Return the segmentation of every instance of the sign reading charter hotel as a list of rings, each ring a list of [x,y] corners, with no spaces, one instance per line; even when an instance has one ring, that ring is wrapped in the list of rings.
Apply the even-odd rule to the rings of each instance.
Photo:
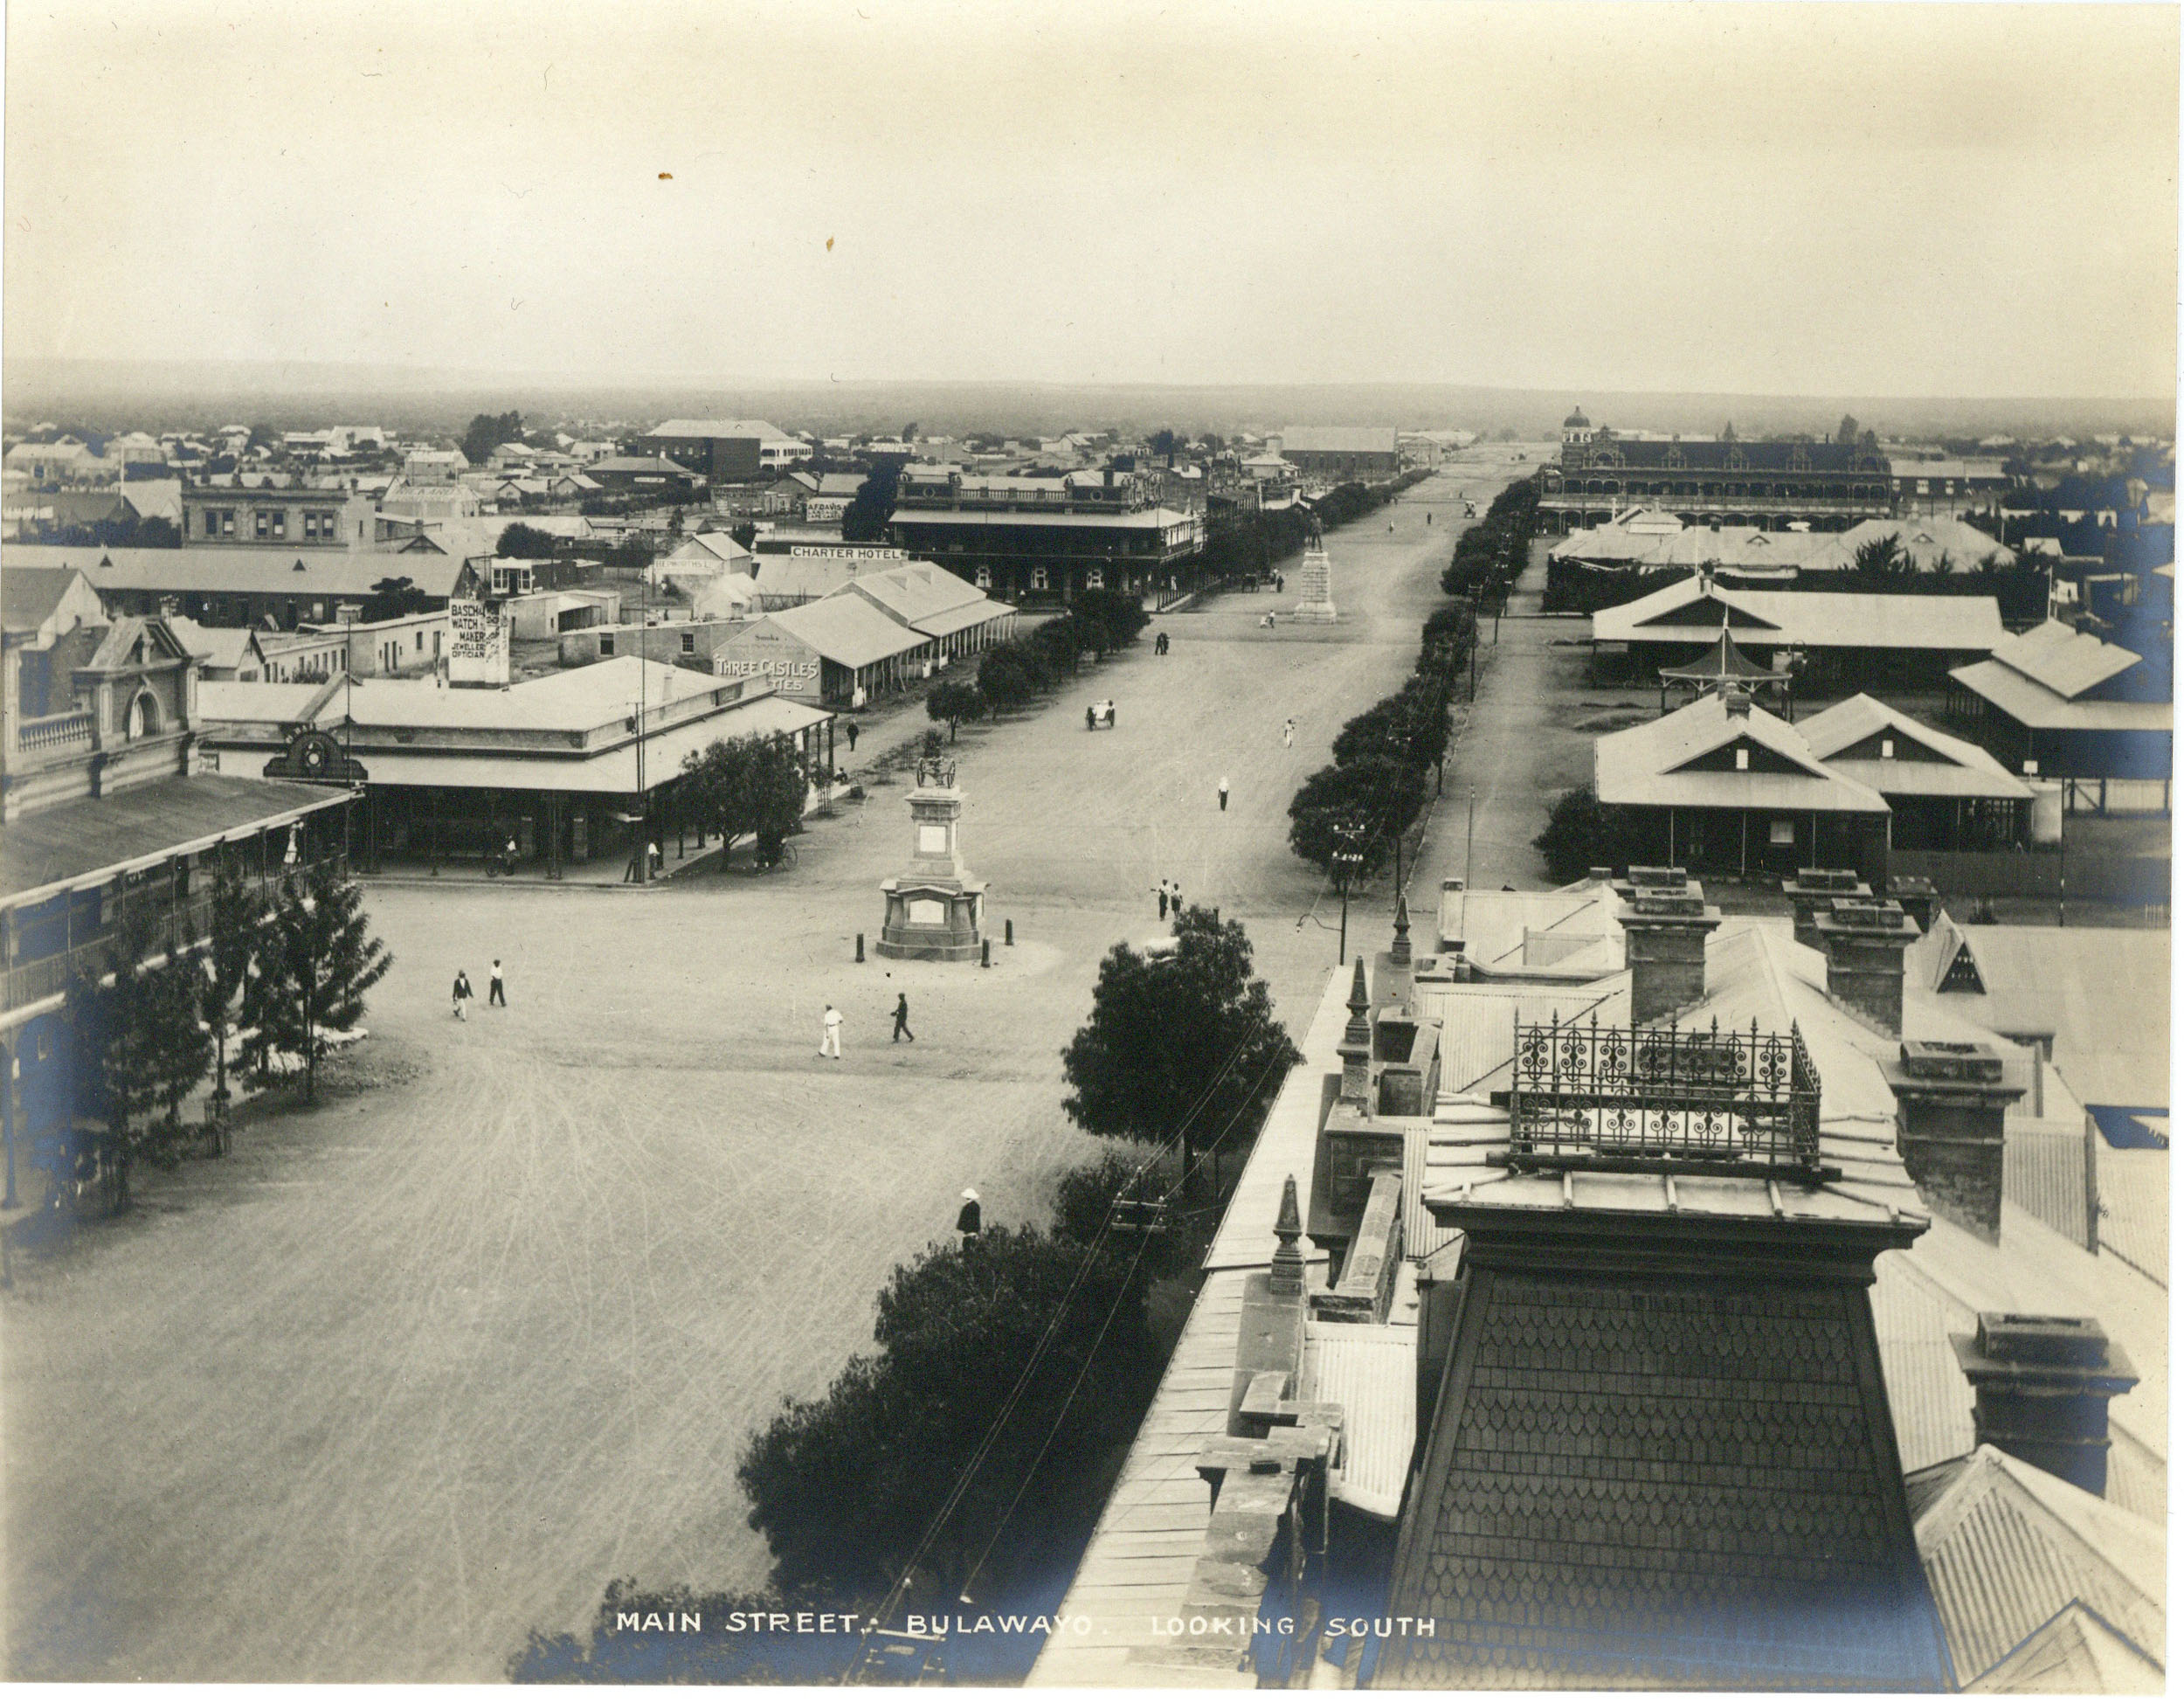
[[[509,622],[502,613],[475,599],[454,599],[447,606],[451,631],[448,679],[451,684],[507,685],[510,680]]]

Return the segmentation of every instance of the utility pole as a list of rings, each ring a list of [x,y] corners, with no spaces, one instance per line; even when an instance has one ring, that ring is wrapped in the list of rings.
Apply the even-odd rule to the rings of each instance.
[[[1472,862],[1473,833],[1476,807],[1476,784],[1468,790],[1467,807],[1466,845],[1464,869],[1464,888],[1467,892],[1470,891],[1472,881]]]
[[[651,846],[649,799],[646,786],[645,763],[645,724],[646,689],[648,677],[647,654],[649,565],[640,573],[639,637],[639,686],[635,726],[635,771],[639,805],[638,863],[639,884],[648,883],[651,875]]]

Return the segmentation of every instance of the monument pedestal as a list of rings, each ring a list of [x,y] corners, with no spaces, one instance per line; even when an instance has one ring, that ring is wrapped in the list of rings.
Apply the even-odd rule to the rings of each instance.
[[[930,759],[919,765],[916,785],[909,798],[914,825],[914,851],[906,873],[881,883],[886,913],[876,952],[890,959],[959,962],[976,960],[981,954],[985,883],[973,878],[962,860],[956,836],[964,799],[955,785],[953,764]]]
[[[1300,601],[1292,613],[1292,619],[1302,621],[1332,622],[1339,619],[1331,594],[1331,564],[1321,540],[1316,536],[1304,553],[1299,571]]]

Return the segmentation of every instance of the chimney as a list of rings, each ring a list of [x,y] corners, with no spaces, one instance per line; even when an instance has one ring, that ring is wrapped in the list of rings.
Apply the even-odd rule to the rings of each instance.
[[[1919,936],[1919,930],[1897,903],[1839,898],[1831,902],[1825,915],[1816,915],[1813,926],[1828,961],[1828,992],[1837,1000],[1866,1016],[1891,1038],[1902,1035],[1904,952]]]
[[[1724,717],[1734,720],[1749,720],[1752,700],[1749,689],[1740,684],[1732,682],[1724,685],[1721,693]]]
[[[1905,1041],[1899,1047],[1899,1060],[1882,1069],[1898,1104],[1899,1150],[1924,1201],[1938,1214],[1992,1244],[1998,1244],[2004,1174],[2004,1119],[2006,1108],[2024,1092],[2002,1082],[2002,1060],[1993,1049],[1980,1043]]]
[[[2108,1403],[2139,1381],[2126,1357],[2111,1345],[2095,1319],[1982,1312],[1974,1335],[1952,1334],[1951,1340],[1960,1365],[1974,1392],[1975,1438],[2098,1496],[2105,1495],[2109,1447]]]
[[[1825,951],[1814,924],[1816,917],[1836,897],[1871,899],[1871,890],[1860,878],[1856,870],[1800,868],[1794,880],[1784,880],[1781,890],[1794,905],[1794,937],[1799,944],[1817,951]]]
[[[1700,883],[1686,881],[1674,886],[1635,886],[1616,916],[1625,932],[1626,963],[1631,975],[1631,1021],[1634,1026],[1648,1024],[1702,1000],[1705,992],[1705,945],[1707,936],[1721,924],[1721,911],[1705,903]],[[1634,883],[1642,875],[1668,872],[1632,870]]]
[[[1362,1112],[1369,1109],[1372,1035],[1368,1015],[1369,1003],[1364,960],[1361,955],[1356,959],[1351,990],[1347,1003],[1351,1014],[1337,1050],[1343,1061],[1340,1099]]]

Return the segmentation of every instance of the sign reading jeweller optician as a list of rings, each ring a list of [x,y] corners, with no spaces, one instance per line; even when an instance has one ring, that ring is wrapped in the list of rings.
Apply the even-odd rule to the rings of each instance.
[[[475,599],[454,599],[448,605],[451,635],[448,676],[451,683],[508,684],[510,678],[509,622],[502,613]]]

